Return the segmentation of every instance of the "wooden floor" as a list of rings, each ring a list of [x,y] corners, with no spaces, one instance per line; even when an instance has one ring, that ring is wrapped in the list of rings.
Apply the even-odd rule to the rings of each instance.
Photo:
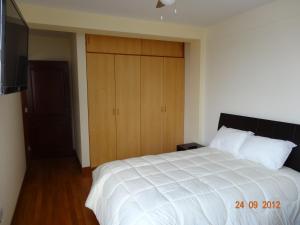
[[[99,225],[93,213],[84,206],[85,201],[91,186],[91,177],[87,175],[83,176],[78,163],[75,158],[63,158],[61,159],[57,159],[37,160],[32,162],[25,178],[13,220],[12,225]]]

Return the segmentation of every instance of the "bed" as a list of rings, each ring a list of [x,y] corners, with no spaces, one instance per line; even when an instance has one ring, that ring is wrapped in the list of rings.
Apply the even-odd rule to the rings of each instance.
[[[213,225],[278,225],[282,224],[289,225],[300,225],[300,179],[299,166],[300,162],[298,149],[294,149],[284,167],[278,171],[269,170],[259,164],[250,161],[238,159],[230,154],[206,147],[188,151],[141,157],[107,163],[96,169],[93,173],[93,183],[91,191],[85,205],[94,212],[101,225],[204,225],[208,224]],[[221,114],[219,127],[226,125],[234,128],[254,131],[264,136],[291,140],[300,145],[300,130],[298,125],[225,114]]]

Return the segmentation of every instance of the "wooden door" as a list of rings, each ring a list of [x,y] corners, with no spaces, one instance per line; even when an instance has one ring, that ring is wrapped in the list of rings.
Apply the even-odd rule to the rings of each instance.
[[[114,62],[114,56],[107,54],[99,54],[87,53],[87,67],[88,89],[89,120],[90,150],[91,167],[94,167],[109,161],[116,160],[116,129],[115,106],[115,91],[116,93],[115,85]]]
[[[116,91],[117,123],[117,159],[125,159],[131,157],[135,157],[140,155],[140,56],[116,55],[115,60]]]
[[[157,154],[163,153],[163,117],[164,113],[163,94],[163,81],[164,61],[163,57],[151,57],[143,56],[141,59],[141,147],[142,155]]]
[[[24,92],[26,100],[22,104],[24,108],[24,125],[27,148],[33,157],[47,157],[72,155],[74,153],[72,143],[71,109],[70,104],[69,75],[67,62],[51,61],[30,61],[29,66],[28,89]]]
[[[176,151],[176,145],[183,143],[184,129],[184,58],[172,58],[164,57],[164,94],[165,108],[164,131],[164,152]]]

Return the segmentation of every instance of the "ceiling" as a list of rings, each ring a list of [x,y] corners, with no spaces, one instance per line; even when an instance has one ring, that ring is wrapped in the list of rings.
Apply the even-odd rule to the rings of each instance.
[[[188,24],[202,26],[210,25],[221,21],[226,18],[233,16],[259,6],[275,0],[177,0],[175,5],[159,9],[155,8],[157,0],[18,0],[16,2],[37,4],[51,7],[60,8],[71,9],[89,12],[119,16],[151,20],[160,20],[161,15],[165,16],[165,21],[171,22]],[[173,12],[176,6],[178,12],[175,16],[174,12]]]

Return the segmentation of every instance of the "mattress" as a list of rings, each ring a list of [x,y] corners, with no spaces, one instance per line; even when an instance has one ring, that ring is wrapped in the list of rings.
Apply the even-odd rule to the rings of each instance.
[[[285,167],[277,171],[272,171],[252,162],[235,158],[230,154],[208,148],[202,148],[194,150],[134,158],[107,163],[96,169],[93,173],[93,184],[85,206],[89,208],[95,213],[100,225],[284,225],[300,225],[300,173]]]

